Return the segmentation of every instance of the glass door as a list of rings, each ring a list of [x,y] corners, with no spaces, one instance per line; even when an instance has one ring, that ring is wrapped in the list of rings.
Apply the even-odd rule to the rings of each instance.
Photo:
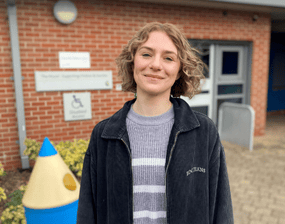
[[[204,74],[206,79],[201,81],[202,87],[202,91],[200,94],[196,95],[190,100],[186,97],[182,97],[191,107],[194,110],[205,114],[213,120],[216,125],[218,125],[218,114],[220,106],[223,102],[229,102],[247,104],[250,100],[250,90],[248,89],[250,80],[250,69],[249,65],[250,55],[250,46],[248,43],[230,42],[225,43],[221,41],[199,40],[190,41],[191,45],[196,48],[201,52],[200,57],[208,67],[208,70],[205,70]]]
[[[218,123],[218,114],[220,106],[223,102],[241,103],[245,103],[246,95],[246,77],[246,66],[247,56],[246,52],[247,50],[245,46],[225,46],[217,45],[215,48],[215,53],[216,57],[215,66],[216,64],[215,71],[214,89],[213,100],[213,107],[215,108],[213,111],[213,119],[217,126]]]

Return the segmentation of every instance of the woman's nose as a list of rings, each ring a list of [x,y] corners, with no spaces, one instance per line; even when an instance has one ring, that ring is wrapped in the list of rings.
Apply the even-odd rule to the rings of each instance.
[[[154,70],[161,70],[162,68],[160,57],[156,56],[154,57],[153,58],[153,59],[150,64],[150,68]]]

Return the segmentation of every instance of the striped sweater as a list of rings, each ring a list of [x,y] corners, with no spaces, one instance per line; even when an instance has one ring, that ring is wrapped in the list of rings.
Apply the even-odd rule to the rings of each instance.
[[[171,130],[174,122],[174,112],[173,107],[170,110],[163,114],[158,116],[148,117],[142,116],[134,112],[132,108],[129,112],[126,119],[127,129],[130,141],[130,145],[132,153],[133,185],[134,220],[134,224],[166,224],[166,208],[165,185],[165,164],[167,147]]]

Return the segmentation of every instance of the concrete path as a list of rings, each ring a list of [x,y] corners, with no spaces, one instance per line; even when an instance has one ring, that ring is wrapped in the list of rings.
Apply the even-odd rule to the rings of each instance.
[[[251,152],[247,149],[227,142],[223,142],[225,150],[229,176],[234,210],[235,224],[285,224],[285,115],[280,116],[274,116],[268,117],[267,121],[266,136],[255,137],[254,142],[254,148]]]

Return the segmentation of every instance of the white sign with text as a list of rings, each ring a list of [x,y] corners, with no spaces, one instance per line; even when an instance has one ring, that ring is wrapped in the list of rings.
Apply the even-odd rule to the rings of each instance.
[[[35,71],[35,76],[36,90],[37,92],[44,91],[60,91],[81,90],[89,90],[112,89],[113,85],[112,80],[112,71]]]
[[[65,121],[83,120],[90,119],[92,118],[91,109],[91,95],[88,91],[87,93],[64,93],[63,95],[64,109],[64,117]]]
[[[90,68],[90,53],[88,52],[59,52],[59,62],[60,68]]]

